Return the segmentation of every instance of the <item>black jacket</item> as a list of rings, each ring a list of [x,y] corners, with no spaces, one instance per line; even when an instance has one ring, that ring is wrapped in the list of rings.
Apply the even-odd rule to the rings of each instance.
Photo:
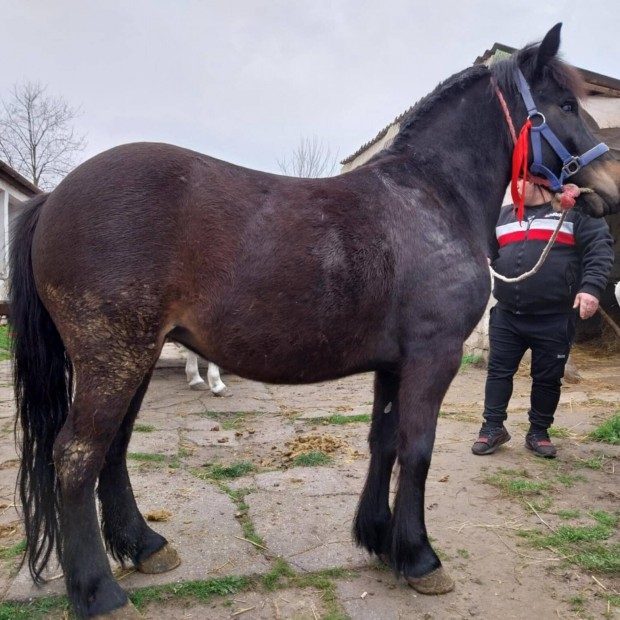
[[[613,240],[606,221],[584,215],[575,207],[569,211],[560,232],[545,261],[537,273],[517,283],[505,283],[495,277],[493,292],[499,306],[514,313],[541,314],[571,312],[576,293],[585,292],[600,298],[605,288],[614,260]],[[499,217],[491,250],[492,267],[498,273],[508,277],[516,277],[529,270],[537,263],[561,216],[548,204],[526,208],[523,220],[520,224],[511,204],[502,208]]]

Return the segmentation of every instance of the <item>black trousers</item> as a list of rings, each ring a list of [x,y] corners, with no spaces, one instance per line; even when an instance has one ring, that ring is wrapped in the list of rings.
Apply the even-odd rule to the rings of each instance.
[[[531,349],[531,372],[532,382],[529,417],[532,429],[547,429],[553,424],[554,416],[560,397],[561,381],[574,337],[576,315],[572,313],[529,315],[515,314],[495,306],[491,311],[489,323],[489,338],[490,348],[483,417],[489,424],[500,425],[507,419],[507,410],[513,389],[513,378],[527,349]]]

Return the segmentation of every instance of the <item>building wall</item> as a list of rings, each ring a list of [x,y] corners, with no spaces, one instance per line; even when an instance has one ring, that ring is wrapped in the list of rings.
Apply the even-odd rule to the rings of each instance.
[[[0,301],[7,299],[8,259],[10,236],[13,220],[20,211],[22,204],[33,196],[34,192],[27,189],[22,189],[17,183],[13,183],[4,178],[0,178]]]
[[[620,127],[620,100],[616,98],[601,96],[588,96],[581,102],[584,109],[593,117],[600,128],[604,129],[616,127]]]

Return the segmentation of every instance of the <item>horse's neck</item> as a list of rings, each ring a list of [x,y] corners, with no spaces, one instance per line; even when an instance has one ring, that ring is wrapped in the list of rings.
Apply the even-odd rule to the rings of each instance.
[[[483,76],[463,90],[454,89],[427,110],[417,119],[402,128],[392,145],[377,162],[398,184],[411,185],[411,179],[430,179],[436,191],[447,204],[459,203],[459,209],[469,210],[468,218],[478,220],[486,228],[496,220],[510,175],[511,163],[511,146],[507,123],[499,103],[489,91],[489,76]]]

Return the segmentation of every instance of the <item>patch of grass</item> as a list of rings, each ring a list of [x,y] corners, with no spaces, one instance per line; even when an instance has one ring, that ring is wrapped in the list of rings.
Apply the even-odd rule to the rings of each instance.
[[[0,547],[0,560],[6,560],[13,559],[20,556],[25,552],[26,546],[26,541],[24,540],[12,546],[8,547]]]
[[[557,516],[562,519],[565,520],[575,519],[580,518],[581,514],[579,510],[561,510],[557,512]]]
[[[467,354],[462,357],[459,370],[463,370],[471,366],[481,366],[484,362],[484,355],[477,355]]]
[[[320,451],[313,451],[296,456],[293,461],[293,465],[298,466],[310,467],[315,466],[323,466],[331,463],[332,459],[327,455]]]
[[[581,459],[574,462],[574,468],[586,468],[599,471],[603,470],[605,460],[608,458],[604,456],[597,456],[587,459]]]
[[[350,620],[337,599],[334,578],[352,578],[358,575],[353,571],[337,568],[299,575],[294,572],[284,560],[278,559],[274,563],[272,570],[262,576],[230,576],[201,581],[168,584],[144,588],[133,591],[129,595],[132,602],[140,612],[144,612],[147,605],[177,599],[184,599],[202,603],[208,602],[217,596],[227,597],[248,591],[263,588],[266,592],[288,587],[309,587],[321,591],[321,598],[326,608],[326,615],[322,616],[322,620]],[[23,603],[7,602],[0,603],[0,620],[46,620],[50,618],[58,618],[71,619],[75,618],[67,598],[63,597],[47,597]],[[232,603],[225,600],[222,604],[228,608]]]
[[[604,595],[604,599],[607,600],[610,606],[620,608],[620,595]]]
[[[226,466],[216,463],[206,463],[201,470],[194,470],[193,473],[202,479],[218,481],[234,479],[241,477],[256,470],[255,466],[251,462],[241,461]]]
[[[528,508],[533,509],[538,512],[547,512],[551,507],[553,503],[553,498],[549,495],[542,495],[533,500],[531,497],[528,503]]]
[[[167,456],[161,454],[151,453],[130,453],[126,456],[131,459],[146,462],[160,463],[164,462],[168,460]]]
[[[352,572],[341,569],[329,569],[310,574],[296,575],[291,581],[291,585],[299,587],[308,587],[316,589],[322,592],[321,597],[326,607],[327,614],[323,616],[323,620],[349,620],[349,617],[342,608],[337,598],[335,584],[331,579],[335,578],[349,576],[354,576]]]
[[[172,597],[179,598],[188,598],[201,602],[206,602],[215,596],[222,596],[235,594],[247,590],[253,585],[249,577],[237,576],[229,576],[227,577],[217,578],[206,581],[194,581],[182,583],[169,584],[136,590],[130,594],[130,598],[134,605],[141,611],[150,603],[168,600]]]
[[[571,598],[567,601],[570,606],[572,611],[577,611],[581,612],[585,611],[585,604],[587,600],[584,596],[578,595]]]
[[[64,597],[48,597],[22,603],[12,602],[4,602],[0,604],[0,620],[44,620],[50,618],[75,618],[71,612],[68,598]]]
[[[529,473],[525,470],[514,470],[499,468],[495,474],[487,476],[485,481],[501,490],[505,495],[522,497],[536,495],[541,495],[543,491],[552,488],[551,484],[547,482],[537,482],[529,479]]]
[[[251,489],[244,488],[240,489],[232,489],[221,481],[215,481],[219,488],[224,492],[235,502],[237,511],[236,516],[242,528],[243,536],[245,539],[260,547],[265,547],[265,543],[261,536],[257,534],[254,525],[251,520],[248,512],[250,507],[245,501],[246,496],[251,492]]]
[[[568,429],[560,427],[553,427],[553,426],[548,429],[548,433],[550,437],[559,438],[568,438],[572,435]]]
[[[11,338],[9,329],[9,325],[0,325],[0,360],[2,361],[7,360],[11,358]]]
[[[590,512],[590,515],[600,524],[606,527],[613,528],[617,528],[620,518],[620,513],[611,513],[604,511],[599,511],[595,510]]]
[[[615,573],[620,572],[620,543],[606,544],[616,531],[620,518],[618,514],[614,514],[602,511],[592,511],[589,516],[596,522],[592,525],[568,526],[561,526],[551,534],[534,531],[527,532],[526,536],[534,546],[541,548],[548,548],[562,556],[570,563],[578,566],[585,570],[603,573]]]
[[[207,412],[199,415],[204,415],[217,421],[219,424],[222,430],[239,430],[247,420],[247,418],[250,414],[244,411],[237,412]]]
[[[177,454],[170,458],[169,467],[173,469],[181,468],[181,459],[191,455],[192,451],[181,445],[178,450]]]
[[[614,445],[620,445],[620,415],[616,414],[590,433],[589,436],[597,441]]]
[[[285,560],[281,558],[277,558],[274,562],[272,570],[262,576],[262,582],[263,588],[267,591],[274,591],[286,586],[286,582],[285,578],[290,578],[295,576],[295,572],[293,570]]]
[[[150,433],[156,430],[156,428],[154,425],[146,424],[135,424],[133,430],[136,432]]]
[[[465,549],[457,549],[457,553],[461,558],[468,559],[470,556],[469,551]]]
[[[577,482],[581,482],[586,481],[585,477],[581,475],[575,475],[573,476],[565,474],[561,474],[557,476],[558,483],[559,482],[566,487],[569,488],[573,487]]]
[[[340,414],[334,414],[328,418],[324,418],[324,422],[328,424],[339,425],[352,423],[356,423],[360,422],[367,423],[371,421],[371,415],[367,414],[360,414],[352,415],[348,416]]]
[[[241,516],[240,520],[242,528],[244,538],[249,541],[261,547],[265,548],[265,543],[261,536],[256,532],[254,525],[247,514]]]

